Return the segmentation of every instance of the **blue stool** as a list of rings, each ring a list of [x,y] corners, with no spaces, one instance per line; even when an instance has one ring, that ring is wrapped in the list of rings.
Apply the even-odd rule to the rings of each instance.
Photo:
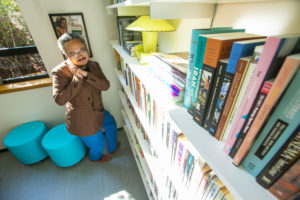
[[[42,145],[43,147],[49,155],[52,160],[57,166],[62,167],[69,167],[76,164],[77,163],[85,156],[86,152],[86,148],[80,138],[74,135],[72,135],[67,131],[66,126],[64,123],[53,128],[47,132],[42,141]]]
[[[4,140],[4,144],[8,149],[21,163],[26,164],[31,164],[36,163],[42,160],[48,156],[48,155],[41,146],[41,142],[43,137],[47,131],[47,129],[44,123],[40,121],[33,121],[21,125],[17,127],[12,130],[5,136]]]

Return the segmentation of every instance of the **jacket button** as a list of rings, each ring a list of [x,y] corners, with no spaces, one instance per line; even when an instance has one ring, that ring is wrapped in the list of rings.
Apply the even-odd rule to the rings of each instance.
[[[90,101],[90,97],[88,97],[88,101]]]

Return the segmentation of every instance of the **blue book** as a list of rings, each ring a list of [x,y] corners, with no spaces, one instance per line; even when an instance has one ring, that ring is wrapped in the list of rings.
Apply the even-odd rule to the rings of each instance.
[[[203,29],[193,29],[192,32],[191,42],[190,46],[189,67],[187,72],[186,83],[185,93],[184,100],[184,104],[185,108],[189,109],[191,107],[192,103],[191,94],[193,94],[197,92],[193,90],[197,89],[196,85],[197,86],[196,80],[192,80],[193,76],[195,76],[194,79],[198,77],[199,76],[199,72],[200,70],[198,68],[194,70],[195,66],[199,66],[200,61],[200,57],[198,56],[200,53],[201,46],[199,42],[199,35],[202,34],[224,33],[227,32],[243,32],[246,30],[244,29],[233,29],[230,27],[219,27],[221,28]],[[206,50],[204,45],[204,50],[202,50],[202,51]],[[204,51],[203,54],[204,56]],[[201,78],[201,73],[200,76]]]
[[[255,177],[260,173],[269,162],[288,139],[294,131],[300,124],[300,91],[299,87],[300,79],[300,69],[299,67],[296,73],[290,84],[281,98],[270,117],[259,134],[258,138],[254,143],[249,152],[243,161],[242,164],[249,173]]]
[[[231,50],[227,66],[224,70],[226,70],[225,73],[220,73],[218,88],[215,88],[217,84],[213,84],[213,88],[212,90],[214,95],[210,97],[207,114],[206,114],[203,125],[205,129],[207,129],[211,135],[214,135],[216,131],[220,117],[215,117],[213,113],[219,112],[221,117],[221,115],[224,107],[224,103],[220,106],[216,106],[218,102],[218,100],[223,99],[221,100],[226,103],[226,98],[234,76],[238,62],[240,58],[248,56],[252,56],[255,47],[259,45],[263,45],[267,39],[253,39],[249,40],[234,42]],[[217,75],[219,69],[217,69]]]

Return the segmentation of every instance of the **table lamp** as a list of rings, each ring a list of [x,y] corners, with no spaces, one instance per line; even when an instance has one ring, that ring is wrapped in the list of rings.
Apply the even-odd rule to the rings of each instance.
[[[145,53],[156,52],[158,33],[159,32],[166,32],[175,31],[176,29],[164,19],[150,19],[150,16],[142,16],[140,17],[125,28],[127,30],[134,31],[138,31],[142,32],[143,48],[143,53]]]

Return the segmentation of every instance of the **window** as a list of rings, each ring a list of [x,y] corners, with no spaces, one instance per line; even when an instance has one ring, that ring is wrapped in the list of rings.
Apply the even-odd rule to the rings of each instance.
[[[41,78],[49,77],[47,71],[39,54],[32,38],[21,13],[15,0],[0,0],[0,78],[4,84],[16,82]]]

